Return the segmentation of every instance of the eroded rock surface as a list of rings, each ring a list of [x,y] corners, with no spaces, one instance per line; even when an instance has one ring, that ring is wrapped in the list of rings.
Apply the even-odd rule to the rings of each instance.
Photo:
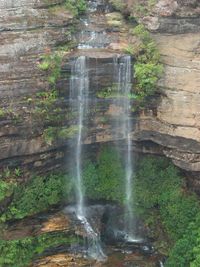
[[[21,165],[30,169],[42,172],[62,167],[67,154],[65,147],[67,142],[56,142],[52,145],[45,142],[43,134],[45,127],[49,126],[48,121],[45,125],[41,118],[32,116],[36,92],[49,91],[49,84],[47,80],[47,74],[38,68],[41,56],[53,52],[60,44],[67,44],[74,38],[70,35],[72,24],[81,34],[81,29],[76,20],[69,11],[56,7],[62,0],[40,1],[0,1],[0,57],[1,61],[0,72],[0,80],[1,110],[7,114],[0,115],[0,166],[4,167],[8,163],[15,166]],[[157,149],[173,160],[176,165],[187,171],[195,173],[197,178],[200,168],[200,121],[200,108],[200,40],[199,36],[200,28],[200,5],[198,0],[187,1],[183,0],[159,0],[150,8],[147,15],[139,17],[151,31],[156,31],[155,38],[162,56],[165,72],[159,84],[161,95],[157,107],[141,112],[136,130],[133,134],[133,139],[143,144],[151,142],[158,144],[161,148]],[[110,81],[113,74],[113,59],[115,55],[120,55],[122,50],[130,42],[134,43],[133,37],[130,37],[122,16],[110,9],[105,16],[100,16],[99,25],[97,16],[92,14],[91,19],[93,26],[90,31],[96,30],[102,36],[107,36],[109,40],[104,49],[78,52],[71,55],[72,58],[82,53],[89,56],[91,61],[90,71],[92,79],[93,96],[101,90],[100,85],[105,88],[110,86]],[[110,121],[111,112],[116,109],[103,98],[104,104],[93,101],[94,106],[90,109],[93,122],[90,126],[90,130],[85,140],[86,144],[111,141],[113,140]],[[62,76],[58,83],[58,91],[66,97],[69,92],[69,83],[70,65],[66,54],[62,68]],[[128,12],[134,14],[133,1],[127,1]],[[195,186],[199,187],[199,181],[195,177],[194,182]],[[153,150],[148,144],[148,152]],[[147,151],[143,145],[142,152]],[[140,3],[146,5],[147,0]],[[96,114],[92,111],[96,109]]]
[[[51,166],[56,168],[60,167],[63,156],[58,156],[60,152],[53,151],[47,147],[42,138],[42,131],[41,127],[31,116],[31,108],[26,99],[32,99],[35,94],[40,91],[46,91],[49,87],[45,73],[38,69],[37,64],[41,56],[53,50],[59,45],[70,41],[72,37],[68,33],[72,23],[77,24],[71,13],[63,9],[55,8],[57,4],[64,2],[60,0],[55,0],[47,1],[43,0],[37,1],[38,0],[27,1],[29,0],[17,1],[6,0],[0,2],[0,29],[1,33],[0,40],[0,58],[1,62],[0,71],[0,92],[1,98],[0,103],[1,111],[6,114],[1,115],[0,122],[0,134],[1,160],[13,158],[20,156],[25,158],[20,162],[33,168],[37,166],[41,168],[47,169]],[[58,157],[54,165],[55,156]],[[37,157],[33,156],[37,154]]]
[[[160,102],[157,108],[157,114],[150,111],[144,112],[140,117],[137,135],[139,139],[153,141],[165,147],[163,151],[166,156],[172,158],[175,164],[184,169],[190,171],[200,171],[200,159],[199,155],[200,147],[199,113],[200,101],[200,79],[200,58],[199,49],[200,39],[198,34],[183,34],[181,35],[155,35],[162,56],[162,60],[164,64],[165,71],[164,76],[159,83],[162,96],[161,97]]]

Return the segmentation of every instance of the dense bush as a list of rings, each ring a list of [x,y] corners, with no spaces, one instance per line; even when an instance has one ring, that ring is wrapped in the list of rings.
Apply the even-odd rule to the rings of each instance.
[[[85,166],[83,178],[86,192],[86,195],[93,199],[97,199],[116,200],[122,202],[123,200],[123,189],[122,191],[124,180],[124,173],[122,163],[119,154],[115,148],[107,147],[102,147],[97,159],[97,163],[93,163],[89,160]]]
[[[84,0],[65,0],[65,8],[71,11],[73,14],[74,15],[76,16],[85,12],[86,10],[86,1]]]
[[[14,189],[14,185],[12,184],[7,183],[4,181],[0,181],[0,201],[1,201],[5,198],[11,195]]]
[[[139,164],[135,185],[135,191],[138,211],[144,216],[147,221],[151,218],[152,220],[152,210],[159,210],[159,217],[173,245],[170,251],[169,257],[166,263],[165,267],[197,267],[199,263],[200,241],[199,237],[200,229],[200,219],[199,202],[196,196],[184,190],[184,181],[181,177],[176,168],[165,159],[162,159],[147,157]],[[156,217],[153,218],[155,225],[156,223]]]
[[[171,249],[166,263],[166,267],[199,267],[200,256],[200,219],[199,202],[197,198],[194,194],[187,192],[184,186],[184,181],[177,169],[166,159],[155,157],[145,157],[136,168],[136,172],[133,193],[135,195],[136,211],[143,217],[147,224],[149,223],[157,225],[156,220],[159,218],[170,240]],[[72,177],[55,174],[44,177],[34,177],[29,183],[22,187],[18,186],[15,190],[13,201],[6,212],[1,219],[3,220],[17,218],[21,218],[45,210],[51,206],[64,200],[70,200],[74,185]],[[88,198],[96,200],[101,199],[117,201],[123,204],[124,196],[124,168],[118,152],[115,148],[102,146],[97,156],[97,160],[91,161],[87,160],[83,162],[83,182],[85,190],[85,194]],[[10,243],[3,243],[6,241],[1,241],[0,248],[2,255],[7,254],[1,260],[7,261],[8,266],[23,266],[9,263],[10,258],[14,260],[18,252],[20,246],[21,251],[20,256],[22,262],[28,260],[33,254],[25,250],[33,245],[32,240],[25,239],[23,244],[21,241],[13,241]],[[155,214],[159,215],[156,218]],[[9,249],[6,248],[9,244]]]
[[[154,41],[148,32],[143,25],[139,25],[134,28],[133,33],[136,36],[140,39],[141,43],[140,50],[139,48],[139,53],[135,55],[136,57],[135,72],[135,76],[137,83],[136,87],[137,91],[138,94],[144,97],[145,96],[151,95],[156,91],[157,87],[157,82],[162,73],[162,66],[159,61],[160,59],[160,55],[158,50]]]
[[[160,63],[160,55],[155,43],[149,32],[145,28],[143,25],[140,24],[134,28],[132,32],[134,36],[135,36],[140,40],[140,44],[134,48],[130,45],[127,47],[126,52],[133,55],[136,60],[134,67],[134,76],[136,81],[135,88],[135,92],[138,99],[143,100],[147,96],[154,94],[156,92],[158,79],[160,78],[163,71],[163,67]]]
[[[20,219],[46,210],[53,205],[66,201],[66,202],[72,200],[72,196],[75,186],[73,177],[70,175],[65,175],[61,173],[56,173],[44,177],[38,176],[34,177],[25,185],[20,185],[15,188],[12,202],[5,213],[1,217],[1,221],[4,221],[14,219]],[[85,194],[89,199],[99,199],[114,200],[122,202],[123,200],[123,192],[122,188],[124,183],[123,178],[124,173],[121,160],[115,148],[107,147],[102,147],[102,148],[95,163],[88,160],[84,160],[83,179]]]
[[[40,254],[46,250],[47,248],[51,248],[55,247],[59,245],[70,245],[78,242],[78,240],[72,236],[67,235],[64,233],[46,233],[48,234],[44,234],[37,237],[27,237],[23,239],[13,240],[8,241],[2,240],[0,240],[0,266],[3,267],[21,267],[28,266],[28,265],[35,256]]]
[[[121,202],[123,199],[123,194],[122,190],[124,181],[123,182],[124,174],[122,163],[119,154],[115,148],[111,147],[105,147],[107,146],[103,147],[99,154],[97,159],[97,163],[95,167],[96,169],[96,182],[95,179],[91,179],[92,177],[90,173],[90,176],[85,176],[85,183],[87,189],[87,185],[90,185],[90,192],[93,190],[92,196],[97,199],[117,200]],[[91,183],[90,184],[88,179],[89,177],[92,184]],[[89,191],[88,194],[90,196]]]
[[[20,219],[47,209],[51,206],[61,202],[61,200],[69,198],[70,193],[72,189],[72,184],[69,178],[62,174],[52,174],[46,177],[40,177],[38,176],[33,178],[29,183],[24,186],[18,186],[15,191],[13,200],[7,211],[0,217],[3,221],[15,218]]]

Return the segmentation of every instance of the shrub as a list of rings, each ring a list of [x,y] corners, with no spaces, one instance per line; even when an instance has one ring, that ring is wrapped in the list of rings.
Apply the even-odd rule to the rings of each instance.
[[[64,56],[64,52],[62,51],[57,51],[53,53],[50,53],[46,54],[41,57],[41,61],[38,65],[39,70],[48,71],[49,74],[48,79],[49,83],[54,86],[56,82],[60,76],[61,67],[62,57]]]
[[[13,191],[15,186],[13,183],[8,183],[4,181],[0,181],[0,201],[1,201],[12,194]]]
[[[68,139],[72,138],[77,134],[78,130],[78,126],[74,125],[69,126],[71,127],[54,127],[50,126],[44,130],[43,135],[45,141],[48,145],[52,145],[53,143],[54,142],[59,140],[66,141]]]
[[[114,6],[116,10],[120,11],[124,11],[123,10],[125,7],[126,6],[123,0],[109,0],[110,3]]]
[[[69,200],[72,188],[72,184],[69,177],[62,174],[51,174],[50,176],[44,177],[37,176],[32,178],[30,182],[23,186],[18,186],[15,191],[13,200],[7,211],[1,216],[1,220],[20,219],[37,213],[43,211],[47,209],[51,206],[60,203],[65,198],[66,201]]]
[[[141,43],[137,48],[132,47],[129,45],[125,52],[131,53],[135,57],[136,61],[134,65],[134,75],[136,82],[135,90],[137,95],[142,98],[140,99],[142,100],[147,96],[151,95],[155,93],[157,89],[157,84],[158,80],[161,76],[163,71],[163,66],[159,63],[160,55],[155,43],[150,34],[145,28],[144,26],[140,24],[133,29],[132,33],[140,39]]]
[[[0,240],[0,266],[19,267],[21,267],[28,266],[33,258],[38,255],[44,252],[46,249],[55,247],[59,245],[70,245],[78,242],[78,238],[74,238],[73,236],[67,235],[64,233],[48,233],[37,237],[27,237],[23,239],[15,240],[8,241]]]
[[[200,230],[200,221],[199,202],[196,196],[184,190],[183,189],[184,182],[177,170],[168,160],[149,157],[146,157],[139,165],[135,185],[135,193],[136,195],[138,212],[143,215],[147,222],[149,221],[154,224],[156,224],[156,217],[154,217],[152,222],[152,211],[155,210],[159,211],[159,216],[172,244],[171,250],[165,266],[168,267],[198,267],[200,242],[199,236]]]
[[[65,8],[73,13],[74,16],[77,16],[85,12],[86,10],[86,6],[87,8],[85,0],[65,0]]]
[[[157,64],[151,63],[136,63],[134,67],[135,71],[135,77],[137,80],[137,86],[136,90],[138,94],[139,95],[143,96],[143,97],[151,95],[155,93],[156,89],[157,82],[162,72],[162,66]]]
[[[89,160],[85,166],[84,173],[84,184],[86,189],[86,195],[93,199],[98,199],[113,200],[123,202],[123,190],[122,190],[124,182],[124,172],[121,160],[119,154],[115,148],[107,147],[102,147],[97,159],[97,163],[95,164],[90,161]]]

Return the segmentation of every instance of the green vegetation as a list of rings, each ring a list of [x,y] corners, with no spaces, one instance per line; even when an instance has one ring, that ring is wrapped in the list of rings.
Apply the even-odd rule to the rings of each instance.
[[[9,107],[3,107],[5,108],[0,108],[0,119],[6,118],[7,120],[8,118],[14,122],[12,123],[17,123],[21,121],[19,113],[18,115],[13,108]]]
[[[160,55],[157,48],[155,43],[148,32],[143,25],[137,25],[133,30],[133,34],[140,39],[141,43],[135,50],[133,47],[131,51],[130,46],[128,52],[130,52],[136,58],[136,62],[134,66],[134,74],[136,81],[136,94],[144,99],[147,96],[152,95],[156,92],[157,88],[157,82],[161,75],[163,71],[163,66],[159,63]]]
[[[137,18],[144,17],[142,16],[147,16],[151,14],[157,2],[157,0],[135,0],[131,2],[131,7],[129,4],[129,8],[131,12],[131,17],[133,16]],[[109,1],[113,6],[117,10],[122,12],[125,11],[127,6],[123,0],[109,0]]]
[[[114,6],[116,10],[120,11],[124,11],[123,10],[126,6],[127,5],[123,2],[125,1],[119,0],[109,0],[110,3]]]
[[[20,168],[11,169],[7,167],[2,170],[1,169],[0,180],[0,201],[2,201],[6,198],[11,196],[13,193],[17,185],[17,180],[21,175],[22,177],[22,172]]]
[[[122,163],[119,154],[115,148],[109,147],[102,147],[98,157],[96,163],[89,161],[85,164],[83,175],[85,189],[87,197],[93,199],[97,199],[116,200],[122,203],[124,197],[122,188],[124,183],[123,179],[124,175]]]
[[[113,84],[113,86],[107,87],[102,90],[101,91],[97,93],[97,97],[102,98],[122,98],[122,97],[130,99],[138,99],[138,95],[137,95],[133,93],[127,94],[123,94],[118,92],[118,88],[117,85]]]
[[[160,55],[155,43],[150,34],[143,25],[138,25],[133,29],[132,34],[139,39],[139,45],[134,47],[130,45],[126,46],[125,52],[132,55],[136,60],[134,67],[134,73],[135,81],[134,92],[132,92],[128,95],[123,95],[119,93],[117,89],[117,85],[110,86],[97,93],[98,98],[111,98],[128,97],[129,99],[133,99],[137,101],[139,107],[143,105],[147,97],[153,95],[157,90],[157,83],[163,72],[163,67],[160,63]]]
[[[0,108],[0,118],[7,116],[6,115],[6,111],[2,108]]]
[[[87,7],[86,5],[86,1],[84,0],[65,0],[65,4],[64,4],[66,9],[71,11],[73,14],[73,15],[77,16],[85,12]]]
[[[5,198],[10,196],[13,192],[15,185],[12,183],[8,183],[4,181],[0,181],[0,201],[4,200]]]
[[[14,190],[13,200],[7,210],[0,218],[2,222],[14,219],[21,219],[25,217],[30,216],[42,211],[46,210],[53,205],[66,201],[72,200],[72,195],[75,185],[71,176],[60,173],[56,173],[44,177],[36,176],[31,179],[26,185],[18,185]],[[119,156],[115,148],[103,147],[102,148],[95,163],[86,159],[84,163],[83,177],[85,189],[85,194],[88,198],[95,199],[99,199],[116,200],[122,203],[124,198],[122,189],[123,185],[123,167]]]
[[[54,86],[57,80],[60,76],[61,67],[62,57],[64,56],[65,52],[63,51],[55,51],[57,52],[50,53],[50,52],[44,55],[40,58],[40,63],[38,64],[38,68],[43,71],[48,71],[49,74],[48,79],[49,83]]]
[[[63,2],[54,6],[49,8],[51,13],[58,15],[61,13],[61,14],[65,11],[67,10],[68,11],[75,17],[77,17],[85,12],[87,7],[86,2],[85,0],[63,0]]]
[[[57,119],[58,113],[59,115],[62,111],[63,110],[57,109],[56,104],[58,100],[58,95],[56,90],[54,89],[50,89],[52,90],[37,93],[35,98],[33,99],[28,98],[27,101],[30,104],[34,104],[33,116],[37,118],[37,119],[41,119],[44,122],[58,121]]]
[[[33,110],[32,115],[38,119],[36,120],[41,120],[45,123],[49,125],[59,125],[59,126],[65,123],[67,119],[72,119],[74,118],[76,114],[72,113],[67,107],[64,102],[64,99],[61,97],[59,97],[57,92],[54,88],[54,90],[50,90],[45,92],[41,92],[37,93],[35,99],[29,98],[25,100],[30,104],[33,104],[34,109]]]
[[[54,6],[49,8],[50,12],[57,15],[62,14],[63,14],[63,12],[67,10],[68,11],[75,17],[77,17],[84,13],[85,13],[86,9],[87,9],[87,5],[85,0],[63,0],[63,2]]]
[[[45,141],[48,145],[52,145],[53,143],[54,142],[60,140],[65,141],[70,138],[72,138],[77,134],[78,130],[78,126],[76,125],[72,125],[68,127],[49,127],[44,130],[43,135]]]
[[[59,97],[57,92],[54,88],[49,91],[37,93],[35,99],[29,99],[25,100],[34,105],[34,109],[31,115],[39,121],[40,120],[44,125],[43,136],[44,140],[48,145],[52,145],[56,141],[65,140],[68,138],[72,138],[76,134],[78,129],[76,125],[72,125],[68,127],[64,126],[70,120],[76,117],[76,113],[69,110],[61,97]]]
[[[142,216],[147,225],[156,232],[160,226],[168,237],[167,246],[165,240],[161,244],[157,243],[159,249],[168,256],[166,267],[199,267],[200,239],[200,217],[199,202],[196,196],[185,189],[184,181],[179,172],[167,159],[146,156],[136,167],[136,172],[134,188],[133,187],[136,205],[135,209],[138,215]],[[13,200],[7,210],[1,217],[1,221],[23,218],[37,213],[46,210],[53,205],[66,201],[72,201],[72,196],[75,185],[71,176],[56,173],[45,177],[35,177],[25,185],[20,185],[14,189]],[[116,201],[121,204],[124,202],[124,170],[123,163],[115,148],[106,146],[102,146],[97,156],[97,160],[91,161],[86,158],[83,163],[83,182],[86,196],[91,199]],[[34,244],[31,254],[25,249],[33,246],[33,241],[28,239],[14,241],[2,241],[0,244],[0,250],[4,256],[0,260],[3,261],[11,262],[9,266],[24,266],[17,263],[19,262],[28,262],[36,252]],[[8,188],[4,183],[1,184],[1,194],[5,195]],[[16,260],[16,265],[12,265],[17,254],[19,254],[19,261]],[[20,175],[20,171],[16,168],[15,175]],[[37,248],[40,254],[43,250],[43,244],[41,249]],[[11,176],[8,170],[4,175]]]
[[[39,176],[33,177],[31,181],[25,185],[22,185],[15,188],[12,202],[5,213],[1,217],[1,221],[4,221],[14,219],[20,219],[37,213],[43,211],[47,209],[51,206],[60,203],[64,198],[67,202],[67,197],[70,198],[70,194],[72,189],[72,184],[68,176],[58,173],[56,174],[52,174],[46,177],[41,177]]]
[[[22,239],[8,241],[0,240],[0,266],[5,267],[7,266],[12,267],[23,267],[28,266],[33,258],[43,253],[46,249],[56,247],[59,245],[69,245],[78,243],[78,239],[73,236],[68,235],[64,233],[49,233],[34,237],[29,237]]]
[[[156,225],[158,220],[161,221],[164,228],[170,239],[171,248],[169,253],[169,257],[165,265],[167,267],[197,267],[199,258],[199,248],[200,242],[199,238],[200,226],[200,220],[199,201],[195,195],[187,192],[184,188],[183,180],[175,167],[165,159],[161,159],[146,157],[140,164],[138,173],[137,173],[135,186],[138,212],[145,218],[147,223],[151,226]],[[157,211],[160,211],[156,217]]]
[[[114,85],[105,88],[99,92],[97,93],[97,97],[102,98],[109,98],[118,97],[121,95],[118,93],[118,89],[117,85],[113,84]]]
[[[142,4],[140,0],[135,0],[134,3],[134,5],[132,11],[133,12],[135,17],[139,18],[141,17],[150,15],[157,2],[157,0],[146,0],[144,3],[144,0]]]

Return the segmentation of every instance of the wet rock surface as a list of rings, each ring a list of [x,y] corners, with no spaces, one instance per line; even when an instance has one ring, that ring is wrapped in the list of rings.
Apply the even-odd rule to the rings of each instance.
[[[161,256],[153,251],[150,245],[143,243],[118,243],[117,240],[111,245],[103,245],[103,249],[107,256],[106,260],[101,262],[96,261],[87,257],[85,253],[84,243],[81,243],[74,246],[65,246],[61,245],[47,249],[43,254],[33,260],[33,264],[28,265],[32,267],[41,267],[45,266],[50,267],[57,267],[61,266],[72,267],[78,266],[83,267],[118,267],[132,266],[147,267],[158,267]],[[63,233],[81,237],[85,237],[85,229],[82,227],[74,214],[74,210],[73,206],[70,206],[61,211],[57,210],[45,214],[45,213],[9,224],[3,234],[1,234],[1,238],[5,240],[11,240],[22,239],[26,237],[34,237],[49,233],[50,234]],[[99,204],[87,207],[88,216],[91,216],[91,222],[93,222],[100,231],[106,226],[101,226],[102,218],[103,214],[109,210],[120,212],[119,207],[106,204],[105,206]],[[109,214],[112,218],[112,213]],[[115,225],[117,225],[116,221]]]
[[[91,13],[90,17],[83,17],[79,22],[66,10],[52,8],[64,1],[59,0],[43,1],[25,1],[1,1],[0,6],[0,57],[1,61],[0,74],[0,92],[1,98],[0,105],[1,109],[9,110],[11,115],[1,116],[0,127],[0,168],[7,165],[20,166],[43,173],[63,167],[67,154],[66,150],[67,142],[59,142],[49,145],[44,141],[43,133],[46,126],[39,119],[32,116],[33,107],[26,101],[40,92],[49,90],[49,84],[47,80],[47,74],[38,69],[37,65],[41,56],[57,49],[59,45],[68,43],[76,38],[83,49],[85,43],[89,43],[90,47],[95,47],[99,43],[98,51],[94,48],[91,53],[86,49],[81,52],[77,51],[70,56],[74,57],[83,53],[92,59],[91,67],[93,95],[100,90],[100,84],[104,87],[110,86],[110,80],[113,74],[112,70],[113,56],[119,56],[124,47],[130,42],[134,43],[128,32],[128,28],[120,13],[116,12],[106,1],[88,1]],[[159,0],[142,20],[149,29],[156,32],[155,38],[162,55],[162,61],[165,67],[165,73],[160,85],[161,96],[156,106],[140,114],[138,126],[132,138],[140,143],[151,142],[160,145],[159,152],[172,159],[177,166],[191,173],[190,183],[199,190],[199,179],[200,165],[199,144],[200,140],[199,127],[199,42],[199,18],[200,10],[199,1],[171,0]],[[114,140],[110,128],[109,103],[107,102],[97,113],[94,124],[90,128],[90,132],[85,140],[86,145],[98,142],[105,142]],[[63,62],[62,76],[58,84],[59,93],[67,95],[69,86],[67,76],[70,72],[68,62],[68,55]],[[132,7],[132,1],[127,1],[128,11],[124,14],[129,14]],[[75,26],[76,36],[69,34],[72,25]],[[154,153],[154,146],[150,150]],[[94,106],[98,104],[93,100]]]
[[[52,267],[62,266],[67,267],[73,267],[77,266],[84,267],[126,267],[124,266],[133,267],[131,266],[138,267],[159,267],[158,259],[154,256],[150,257],[145,257],[138,253],[132,253],[128,254],[120,252],[115,251],[110,248],[110,254],[105,262],[97,262],[82,258],[82,257],[72,254],[58,254],[43,258],[35,262],[31,267],[45,267],[43,266]]]

